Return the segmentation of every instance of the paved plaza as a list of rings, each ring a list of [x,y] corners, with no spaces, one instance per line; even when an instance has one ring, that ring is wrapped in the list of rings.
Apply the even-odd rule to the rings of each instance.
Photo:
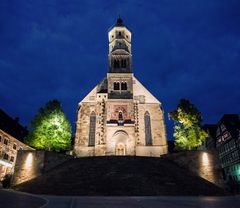
[[[240,196],[218,197],[167,197],[163,196],[155,197],[76,197],[54,196],[46,196],[26,194],[20,192],[0,190],[0,208],[66,208],[206,208],[240,208]]]

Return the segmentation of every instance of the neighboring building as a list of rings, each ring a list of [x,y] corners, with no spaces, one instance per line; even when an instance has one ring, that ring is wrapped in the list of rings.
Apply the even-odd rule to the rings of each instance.
[[[27,129],[23,127],[18,123],[18,119],[13,119],[9,116],[2,110],[0,108],[0,179],[4,177],[7,174],[12,172],[14,168],[15,163],[17,154],[17,151],[22,149],[24,150],[28,150],[33,149],[26,145],[22,142],[24,138],[27,134],[28,133]]]
[[[123,23],[122,19],[119,18],[115,26],[111,28],[108,33],[109,43],[109,69],[106,77],[80,102],[77,115],[75,139],[74,152],[76,156],[92,156],[115,155],[159,156],[167,153],[167,144],[163,109],[161,104],[137,79],[134,75],[132,69],[131,37],[131,33]]]
[[[225,114],[220,120],[218,123],[217,127],[216,136],[216,149],[217,149],[222,168],[223,168],[226,182],[229,183],[235,183],[233,182],[240,184],[240,115],[236,114]]]
[[[196,149],[200,150],[212,150],[216,149],[216,135],[217,125],[213,124],[205,124],[203,127],[204,130],[208,133],[208,137],[201,143],[203,144]]]
[[[205,124],[203,127],[203,128],[208,134],[208,136],[206,140],[205,139],[205,143],[206,149],[211,150],[217,149],[216,148],[216,135],[217,125],[213,124]]]

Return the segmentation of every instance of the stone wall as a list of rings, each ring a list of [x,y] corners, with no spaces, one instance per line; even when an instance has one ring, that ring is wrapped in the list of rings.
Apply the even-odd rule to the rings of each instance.
[[[162,155],[167,154],[168,150],[167,151],[167,146],[165,145],[161,146],[136,146],[136,156],[143,156],[156,157],[160,157],[160,155]]]
[[[189,171],[195,175],[197,175],[207,180],[212,183],[216,184],[217,186],[224,187],[221,168],[220,165],[216,152],[212,150],[207,150],[202,151],[198,150],[193,150],[195,151],[188,151],[170,154],[166,155],[167,158],[181,167],[188,170]]]
[[[160,108],[160,104],[138,104],[138,113],[139,129],[140,143],[141,145],[145,145],[145,129],[144,116],[146,112],[149,112],[151,120],[151,124],[152,142],[153,146],[158,145],[156,146],[163,145],[167,145],[166,138],[165,126],[164,122],[164,118],[162,110]]]
[[[24,182],[32,179],[41,175],[55,167],[66,161],[71,159],[73,157],[71,156],[60,153],[48,151],[44,151],[24,150],[19,150],[17,156],[17,161],[16,159],[15,169],[12,180],[12,186],[14,186],[20,184]]]

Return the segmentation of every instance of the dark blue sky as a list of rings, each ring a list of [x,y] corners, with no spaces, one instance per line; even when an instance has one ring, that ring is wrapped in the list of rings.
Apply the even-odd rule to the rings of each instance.
[[[240,0],[234,0],[131,0],[94,0],[20,0],[0,0],[0,107],[12,116],[19,116],[22,124],[28,125],[40,107],[49,100],[55,98],[60,100],[69,119],[74,124],[76,111],[78,102],[104,77],[107,71],[107,61],[108,45],[107,34],[108,28],[114,24],[119,13],[132,33],[133,61],[133,67],[135,75],[163,104],[165,111],[168,130],[168,138],[171,138],[172,122],[167,120],[167,112],[175,108],[180,98],[187,98],[199,108],[203,115],[204,122],[211,123],[217,122],[224,113],[239,113],[240,88]]]

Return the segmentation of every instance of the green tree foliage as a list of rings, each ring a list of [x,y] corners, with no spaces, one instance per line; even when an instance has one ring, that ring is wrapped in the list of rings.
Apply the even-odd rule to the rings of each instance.
[[[38,113],[30,124],[30,132],[26,140],[27,144],[37,149],[52,150],[66,150],[70,149],[71,145],[71,127],[70,123],[67,119],[65,114],[62,109],[59,100],[53,100],[48,102],[47,102],[45,106],[39,109]]]
[[[177,107],[177,109],[169,113],[169,117],[174,121],[174,127],[175,147],[178,149],[191,149],[199,146],[203,143],[201,142],[206,139],[208,135],[207,134],[201,127],[202,117],[201,113],[190,101],[185,99],[181,99]]]

